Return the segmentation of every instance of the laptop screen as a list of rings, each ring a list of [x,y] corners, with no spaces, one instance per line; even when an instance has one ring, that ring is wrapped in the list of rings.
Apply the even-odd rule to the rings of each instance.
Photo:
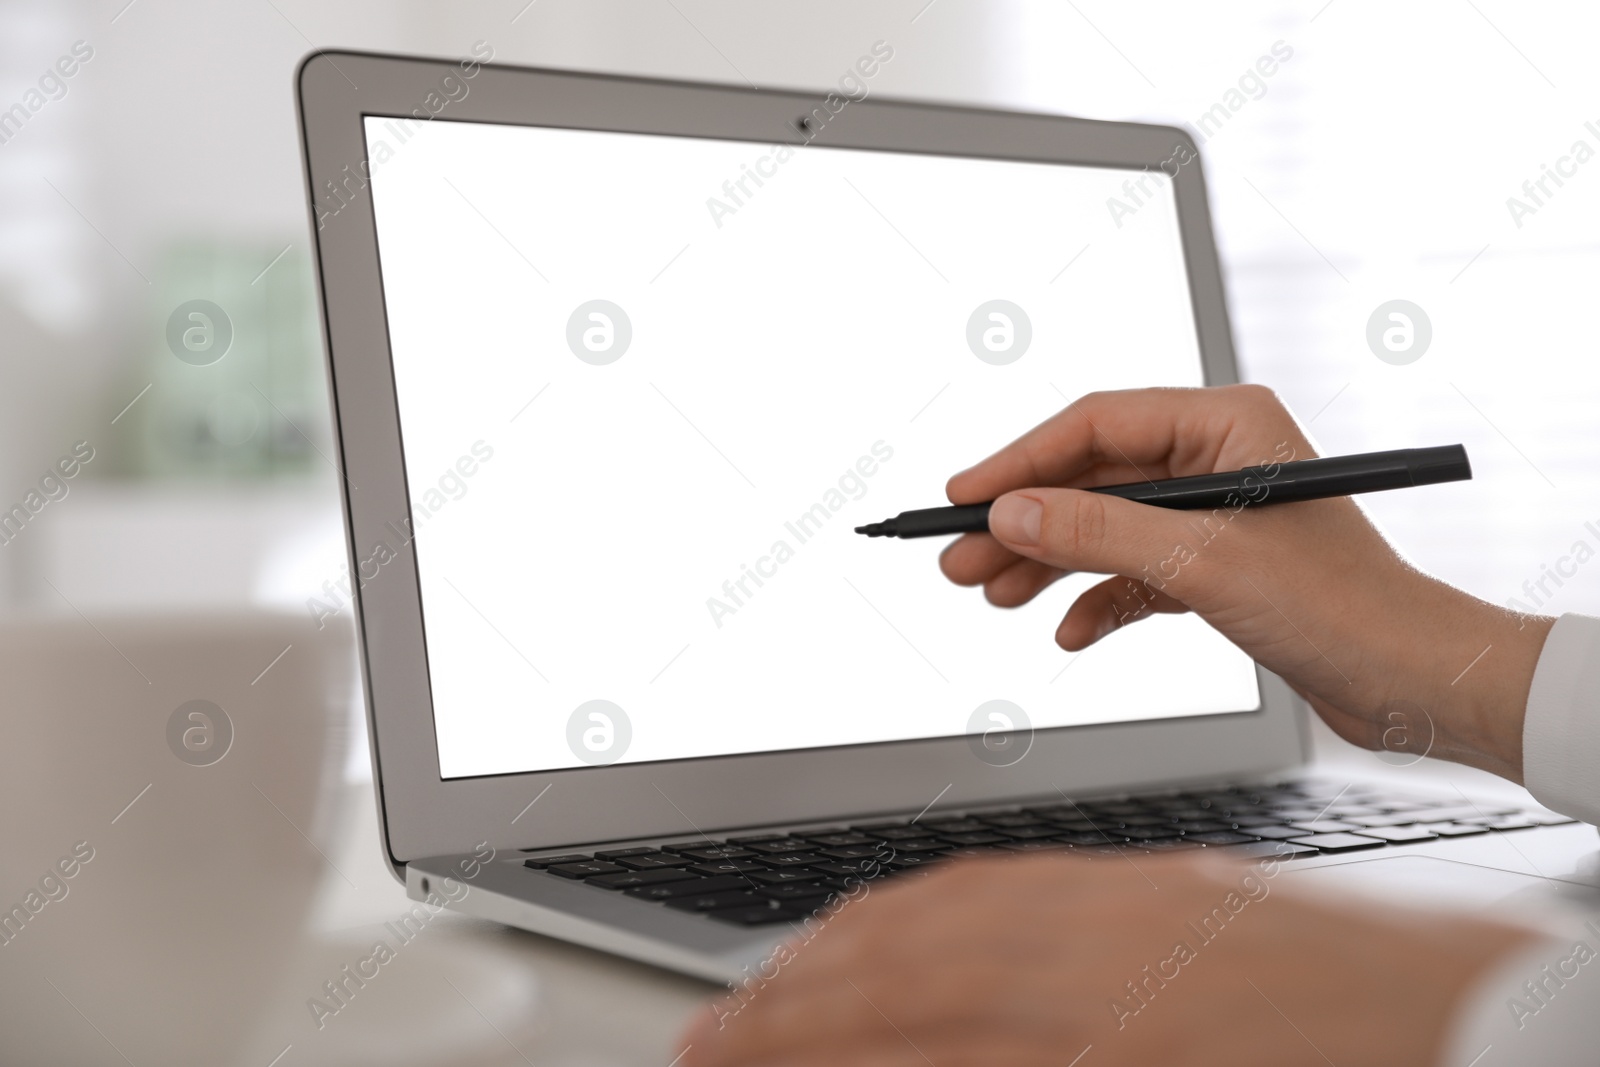
[[[908,509],[942,505],[945,481],[1090,390],[1203,383],[1172,183],[1162,173],[812,146],[369,117],[366,132],[441,774],[449,778],[1240,712],[1259,707],[1255,669],[1245,656],[1194,617],[1156,617],[1074,655],[1053,643],[1058,620],[1092,576],[1069,576],[1020,609],[1000,609],[942,578],[936,559],[946,540],[869,540],[852,529]],[[363,581],[379,581],[389,553],[357,549]]]

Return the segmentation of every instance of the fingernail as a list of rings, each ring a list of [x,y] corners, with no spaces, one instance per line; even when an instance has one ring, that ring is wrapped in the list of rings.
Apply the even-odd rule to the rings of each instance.
[[[1004,541],[1019,545],[1038,545],[1041,536],[1043,507],[1039,501],[1022,495],[1013,494],[1002,497],[990,509],[989,522],[991,532]]]

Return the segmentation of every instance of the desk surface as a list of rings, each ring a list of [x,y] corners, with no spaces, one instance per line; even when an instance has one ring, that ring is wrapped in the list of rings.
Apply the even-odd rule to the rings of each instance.
[[[7,991],[0,1015],[7,1051],[21,1062],[242,1064],[257,1067],[536,1064],[540,1067],[669,1066],[682,1050],[675,1043],[692,1011],[716,990],[707,984],[537,935],[444,912],[419,915],[381,861],[371,782],[340,784],[317,806],[263,759],[261,764],[226,764],[240,781],[199,774],[169,758],[174,776],[123,810],[139,783],[113,781],[97,804],[121,819],[92,832],[100,854],[60,903],[53,903],[0,956],[0,979]],[[1518,788],[1467,768],[1426,762],[1403,772],[1339,743],[1318,726],[1316,734],[1324,777],[1400,781],[1478,796],[1527,796]],[[43,835],[50,847],[76,839],[76,817]],[[279,763],[312,746],[308,739],[279,728],[287,743]],[[19,900],[37,863],[0,889]],[[94,793],[97,777],[76,767],[74,793]],[[201,838],[185,827],[223,826],[225,832]],[[20,798],[12,813],[53,818],[49,807],[27,813]]]

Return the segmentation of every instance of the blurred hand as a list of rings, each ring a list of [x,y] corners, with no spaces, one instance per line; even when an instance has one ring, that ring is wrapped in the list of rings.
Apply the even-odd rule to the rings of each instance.
[[[796,943],[773,979],[711,1007],[686,1036],[682,1066],[975,1067],[1034,1064],[1067,1067],[1091,1044],[1084,1067],[1289,1067],[1430,1065],[1438,1061],[1455,1005],[1484,970],[1531,940],[1523,931],[1473,920],[1447,919],[1297,895],[1275,880],[1276,862],[1246,866],[1174,856],[1125,861],[1036,856],[1022,860],[961,862],[848,904],[808,943]]]
[[[1125,626],[1158,614],[1193,611],[1299,692],[1336,733],[1352,743],[1378,750],[1397,729],[1406,735],[1403,749],[1467,763],[1520,782],[1523,714],[1534,665],[1553,620],[1519,615],[1483,602],[1423,574],[1400,557],[1351,498],[1201,512],[1168,510],[1081,491],[1087,487],[1186,476],[1315,458],[1307,436],[1271,391],[1254,385],[1204,389],[1150,389],[1087,395],[989,458],[950,479],[946,493],[955,505],[994,499],[989,534],[965,534],[942,553],[941,568],[958,585],[982,585],[991,604],[1021,606],[1070,571],[1115,575],[1079,595],[1056,630],[1056,642],[1079,651]]]

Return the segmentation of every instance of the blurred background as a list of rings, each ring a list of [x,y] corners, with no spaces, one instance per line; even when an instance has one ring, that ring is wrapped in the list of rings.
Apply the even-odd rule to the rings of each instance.
[[[1187,125],[1201,142],[1244,378],[1276,387],[1328,453],[1464,441],[1478,473],[1472,483],[1364,501],[1402,550],[1426,569],[1491,601],[1547,612],[1600,610],[1600,364],[1591,313],[1600,276],[1600,77],[1589,51],[1600,26],[1594,5],[1476,0],[1113,3],[1108,0],[524,0],[341,0],[0,0],[0,613],[23,633],[68,625],[105,658],[147,619],[271,612],[285,621],[252,663],[321,656],[348,665],[353,654],[347,609],[319,628],[309,603],[347,575],[291,82],[298,60],[313,48],[356,48],[460,57],[487,41],[498,61],[823,91],[875,39],[896,49],[873,88],[883,95]],[[338,773],[355,786],[370,776],[351,669],[309,679],[338,720]],[[1369,319],[1393,299],[1416,304],[1431,340],[1411,363],[1381,360],[1369,341]],[[363,840],[370,867],[344,882],[384,889],[372,838]],[[290,821],[303,838],[321,841],[311,807]]]
[[[1404,550],[1425,567],[1492,600],[1567,611],[1600,605],[1600,565],[1536,584],[1584,539],[1600,550],[1600,467],[1592,450],[1600,377],[1588,311],[1600,267],[1600,164],[1524,193],[1581,140],[1600,149],[1600,77],[1581,52],[1600,16],[1590,5],[1481,1],[1117,5],[1089,0],[896,0],[759,4],[686,0],[498,0],[455,3],[147,0],[5,0],[0,10],[0,218],[0,315],[5,387],[0,393],[0,508],[20,504],[50,466],[84,440],[95,458],[0,548],[0,612],[123,612],[252,604],[297,610],[345,571],[291,87],[296,61],[314,46],[460,55],[485,40],[499,61],[795,87],[826,87],[867,42],[883,37],[897,48],[878,93],[1082,115],[1185,123],[1201,137],[1244,377],[1278,388],[1328,451],[1465,441],[1480,473],[1472,485],[1367,500]],[[234,328],[229,356],[200,370],[173,358],[165,333],[179,305],[197,298],[221,306]],[[1432,342],[1420,360],[1398,367],[1376,359],[1365,337],[1370,313],[1392,298],[1415,302],[1431,321]],[[1276,47],[1292,55],[1268,78],[1252,68]],[[75,74],[50,80],[58,60],[78,53]]]

